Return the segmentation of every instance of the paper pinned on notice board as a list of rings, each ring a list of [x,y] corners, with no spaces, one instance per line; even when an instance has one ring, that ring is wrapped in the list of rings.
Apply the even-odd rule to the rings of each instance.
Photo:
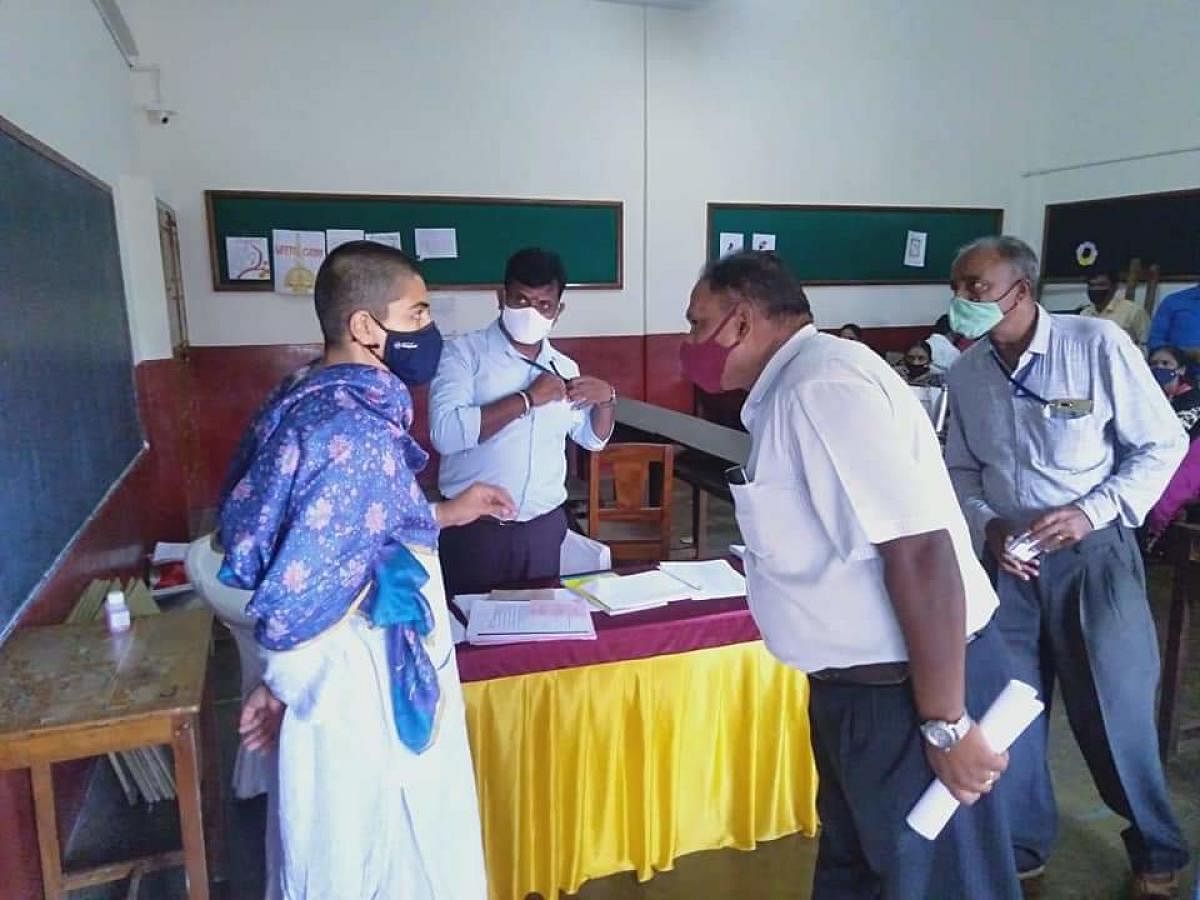
[[[907,235],[904,262],[905,266],[921,268],[925,267],[927,232],[908,231]]]
[[[325,231],[314,231],[273,230],[272,235],[274,258],[275,290],[280,294],[312,295],[317,274],[326,254]]]
[[[441,259],[458,259],[457,234],[455,228],[417,228],[414,233],[415,239],[415,252],[418,260]]]
[[[724,232],[719,234],[719,257],[723,257],[743,250],[745,245],[745,236],[741,233],[726,233]]]
[[[402,246],[401,233],[397,231],[393,232],[373,232],[365,233],[365,240],[370,241],[402,250]]]
[[[327,253],[332,251],[343,244],[364,239],[364,231],[359,229],[326,229],[326,245]]]

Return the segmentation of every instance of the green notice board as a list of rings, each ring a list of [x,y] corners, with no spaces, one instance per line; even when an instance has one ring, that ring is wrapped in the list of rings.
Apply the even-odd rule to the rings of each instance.
[[[959,247],[980,236],[1001,234],[1004,213],[1001,209],[913,207],[779,205],[709,203],[707,221],[707,257],[714,260],[721,253],[721,234],[741,234],[746,249],[756,249],[754,235],[774,235],[775,251],[805,285],[852,284],[942,283],[948,280],[950,266]],[[905,265],[909,231],[926,235],[923,266]]]
[[[205,191],[213,285],[217,291],[272,291],[272,281],[242,281],[229,278],[226,237],[261,237],[270,242],[273,229],[316,231],[331,229],[358,229],[367,232],[400,232],[402,249],[414,256],[416,228],[455,228],[458,258],[422,260],[421,268],[430,287],[442,289],[485,289],[499,286],[507,257],[523,247],[538,246],[557,252],[564,259],[570,288],[616,289],[623,286],[623,207],[620,201],[563,200],[222,191]]]

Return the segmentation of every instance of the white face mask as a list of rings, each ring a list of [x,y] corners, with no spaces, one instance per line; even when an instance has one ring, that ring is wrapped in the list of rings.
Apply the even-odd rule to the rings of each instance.
[[[533,307],[512,308],[504,306],[501,312],[501,320],[505,330],[516,342],[527,345],[538,344],[548,336],[554,325],[554,320],[546,318]]]

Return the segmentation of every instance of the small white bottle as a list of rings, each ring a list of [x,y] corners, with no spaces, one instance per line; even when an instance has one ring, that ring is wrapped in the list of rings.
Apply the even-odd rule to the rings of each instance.
[[[120,590],[112,590],[107,594],[105,604],[105,615],[109,633],[114,635],[123,633],[129,630],[131,626],[131,614],[126,602],[124,592]]]

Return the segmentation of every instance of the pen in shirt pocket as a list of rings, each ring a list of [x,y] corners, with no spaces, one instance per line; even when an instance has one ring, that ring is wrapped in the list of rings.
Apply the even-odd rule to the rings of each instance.
[[[523,357],[526,363],[532,367],[537,369],[544,373],[553,375],[561,379],[565,382],[569,382],[571,380],[562,375],[558,370],[553,359],[551,359],[549,368],[534,360]]]

